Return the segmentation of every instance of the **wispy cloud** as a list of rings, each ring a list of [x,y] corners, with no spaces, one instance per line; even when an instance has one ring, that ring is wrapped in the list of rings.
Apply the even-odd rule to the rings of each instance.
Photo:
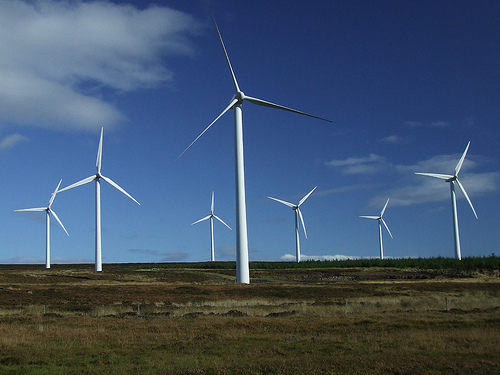
[[[216,258],[218,258],[229,259],[234,260],[236,256],[236,246],[232,245],[230,246],[225,246],[217,247],[215,254]]]
[[[229,246],[224,246],[216,247],[215,251],[215,255],[216,259],[233,260],[235,260],[236,256],[236,246],[234,245],[227,245]],[[258,250],[253,248],[249,248],[249,253],[252,254],[257,254],[261,252]],[[208,252],[207,255],[208,257]]]
[[[2,0],[0,4],[0,111],[5,122],[60,129],[90,129],[117,123],[125,119],[124,114],[100,93],[103,86],[110,93],[128,92],[157,85],[173,79],[173,72],[165,67],[165,58],[175,55],[193,55],[193,50],[190,38],[199,30],[199,25],[190,15],[164,7],[152,6],[141,10],[130,5],[116,4],[108,1]]]
[[[429,122],[413,121],[407,121],[403,124],[405,125],[412,128],[423,127],[440,128],[444,128],[450,126],[450,123],[449,123],[445,121],[438,121],[427,123]]]
[[[445,181],[423,176],[414,176],[414,184],[405,185],[388,191],[384,195],[391,196],[391,206],[407,206],[420,203],[441,201],[450,199],[450,192],[448,184]],[[500,173],[496,172],[491,172],[487,173],[468,173],[459,179],[473,202],[475,197],[497,191],[500,180]],[[370,205],[373,206],[379,205],[385,197],[377,196],[371,200]],[[457,192],[457,199],[465,198],[461,192]]]
[[[27,137],[20,134],[15,133],[7,136],[0,140],[0,150],[7,150],[12,148],[22,142],[27,142],[29,139]]]
[[[380,140],[384,143],[391,144],[402,144],[406,142],[405,139],[397,135],[391,135],[386,137],[385,137]]]
[[[333,194],[339,194],[366,189],[367,184],[356,184],[352,185],[344,186],[338,188],[328,189],[319,190],[315,191],[314,196],[315,197],[322,197],[327,196]]]
[[[346,159],[342,160],[331,160],[324,163],[330,167],[341,168],[343,174],[372,174],[377,172],[381,164],[385,160],[382,156],[375,154],[371,153],[366,157],[350,157]]]
[[[168,253],[164,253],[161,259],[161,261],[166,262],[176,262],[185,261],[189,259],[190,258],[189,254],[182,252],[166,252]]]
[[[422,176],[415,175],[415,172],[427,172],[434,173],[453,174],[456,165],[461,155],[462,154],[454,154],[452,155],[439,155],[420,161],[413,165],[406,165],[386,163],[386,167],[390,167],[393,171],[399,175],[393,182],[396,187],[387,191],[373,198],[370,202],[370,206],[377,207],[381,205],[389,196],[391,199],[391,206],[405,206],[427,202],[433,202],[451,199],[448,184],[443,180]],[[460,180],[465,189],[472,200],[476,197],[484,195],[498,190],[500,179],[500,172],[483,172],[477,171],[481,165],[477,160],[482,160],[479,158],[469,158],[466,159],[460,172]],[[464,198],[463,194],[459,192],[457,195],[458,199]]]
[[[162,262],[174,262],[185,261],[190,258],[189,254],[185,252],[163,252],[155,250],[149,249],[140,249],[134,248],[136,249],[129,249],[128,252],[139,254],[145,257],[152,257],[157,259]]]
[[[415,172],[423,172],[453,174],[461,154],[443,155],[437,155],[427,159],[418,161],[413,164],[401,164],[393,163],[384,157],[374,154],[370,154],[365,157],[352,157],[342,160],[332,160],[324,163],[325,165],[339,169],[343,174],[365,174],[370,175],[376,172],[381,172],[391,175],[391,184],[396,187],[383,191],[378,195],[371,199],[369,206],[373,208],[379,208],[383,206],[387,198],[391,198],[390,206],[407,206],[427,202],[441,201],[449,198],[450,193],[444,181],[422,176],[415,175]],[[472,200],[476,197],[496,191],[500,183],[500,172],[484,172],[478,171],[488,161],[482,157],[468,155],[460,172],[460,180]],[[459,192],[456,197],[463,198],[463,194]]]

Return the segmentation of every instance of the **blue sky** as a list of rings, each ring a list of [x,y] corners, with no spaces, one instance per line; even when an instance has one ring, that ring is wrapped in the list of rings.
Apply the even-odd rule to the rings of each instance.
[[[384,252],[387,257],[454,256],[449,186],[444,182],[417,175],[413,172],[452,173],[468,141],[472,143],[459,177],[477,210],[478,221],[460,192],[458,210],[463,256],[483,256],[498,252],[500,161],[499,140],[500,100],[499,38],[500,3],[493,1],[336,1],[258,1],[238,3],[227,1],[35,1],[5,0],[0,3],[0,164],[2,174],[0,263],[44,263],[45,221],[43,213],[13,213],[15,209],[44,206],[61,178],[63,188],[94,173],[100,128],[104,127],[102,173],[115,181],[141,203],[140,207],[111,186],[101,183],[103,263],[121,262],[205,261],[210,259],[209,223],[189,224],[210,213],[211,192],[215,190],[215,214],[235,228],[233,116],[228,112],[176,162],[177,155],[226,107],[235,91],[210,14],[212,8],[241,88],[246,94],[333,120],[333,124],[244,102],[243,117],[250,260],[289,260],[295,250],[293,210],[266,198],[272,196],[295,203],[315,186],[319,187],[301,207],[309,238],[301,240],[302,258],[378,257],[377,222],[361,219],[360,215],[378,215],[387,198],[391,198],[384,217],[395,239],[384,233]],[[52,219],[52,263],[94,262],[94,187],[90,184],[58,194],[52,206],[69,232],[69,238]],[[216,260],[235,260],[235,232],[215,222]]]

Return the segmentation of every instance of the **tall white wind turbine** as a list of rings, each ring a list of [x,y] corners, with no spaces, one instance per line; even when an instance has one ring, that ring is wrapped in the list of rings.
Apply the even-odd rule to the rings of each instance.
[[[300,263],[301,257],[300,249],[299,226],[299,216],[304,232],[306,239],[307,235],[305,225],[302,214],[300,210],[300,207],[313,192],[317,187],[316,186],[307,194],[300,200],[298,204],[294,204],[275,198],[267,196],[268,198],[274,200],[287,206],[292,208],[295,214],[295,226],[296,248],[296,261]]]
[[[51,265],[50,256],[50,215],[52,214],[56,220],[60,225],[67,235],[70,236],[59,218],[55,212],[51,208],[51,207],[62,181],[61,179],[56,188],[52,194],[47,207],[34,208],[22,209],[15,210],[15,212],[26,212],[30,211],[41,212],[46,211],[46,263],[45,268],[49,269]]]
[[[362,218],[373,219],[378,221],[379,236],[380,258],[380,259],[384,259],[383,245],[382,236],[382,223],[383,223],[391,237],[392,239],[393,237],[388,226],[384,220],[383,217],[384,214],[389,202],[389,198],[388,198],[379,216],[359,216]]]
[[[78,186],[86,184],[92,181],[95,181],[96,201],[95,200],[96,214],[96,224],[95,247],[95,271],[102,272],[101,238],[101,210],[100,187],[100,180],[102,179],[107,182],[121,192],[138,204],[141,204],[116,183],[108,177],[103,176],[101,173],[102,149],[103,135],[103,128],[101,128],[101,132],[96,163],[97,173],[80,181],[79,181],[60,190],[60,192],[71,189]]]
[[[453,224],[454,234],[455,252],[455,258],[461,260],[461,251],[459,234],[458,219],[456,202],[455,185],[455,181],[466,198],[477,220],[478,217],[470,199],[462,184],[458,179],[458,175],[466,156],[468,149],[470,145],[470,141],[469,141],[464,152],[458,162],[455,168],[455,171],[453,175],[442,174],[428,173],[416,173],[414,174],[428,176],[445,180],[445,181],[450,183],[451,197],[452,206]]]
[[[236,205],[236,281],[240,283],[250,283],[249,272],[248,247],[246,207],[244,167],[243,136],[242,119],[242,111],[241,106],[245,100],[254,104],[283,110],[311,117],[330,122],[329,120],[276,104],[246,95],[241,91],[236,79],[235,75],[219,30],[214,17],[212,15],[214,23],[230,72],[235,89],[235,93],[229,104],[191,143],[179,156],[178,158],[183,154],[220,118],[232,108],[234,113],[235,157]]]
[[[224,222],[224,221],[214,214],[214,192],[212,192],[212,196],[211,211],[210,215],[207,216],[191,224],[192,225],[196,224],[203,221],[210,219],[210,227],[211,249],[211,261],[213,262],[215,261],[214,242],[214,237],[213,220],[214,218],[218,220],[228,228],[231,230],[230,226]]]

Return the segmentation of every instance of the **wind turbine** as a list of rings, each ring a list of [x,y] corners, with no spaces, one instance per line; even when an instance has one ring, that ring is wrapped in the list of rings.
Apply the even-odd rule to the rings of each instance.
[[[380,259],[384,259],[383,245],[382,236],[382,228],[381,224],[383,223],[391,237],[392,239],[393,237],[389,229],[389,228],[383,218],[383,215],[387,207],[389,202],[389,198],[388,198],[379,216],[359,216],[362,218],[373,219],[378,221],[379,237],[380,255]]]
[[[50,260],[50,214],[52,214],[56,220],[60,225],[65,232],[69,237],[69,235],[61,221],[55,212],[51,208],[51,207],[62,181],[61,179],[56,188],[52,194],[47,207],[34,208],[22,209],[15,210],[15,212],[26,212],[30,211],[41,212],[46,211],[46,263],[45,268],[49,270],[51,265]]]
[[[228,106],[201,132],[177,158],[181,156],[220,118],[229,110],[233,109],[234,115],[235,162],[236,202],[236,281],[240,283],[250,283],[249,272],[248,247],[246,207],[244,165],[243,139],[242,116],[242,111],[241,106],[245,100],[254,104],[283,110],[331,122],[329,120],[276,104],[246,95],[241,91],[237,81],[218,27],[212,13],[213,21],[228,65],[234,86],[236,91]]]
[[[470,141],[469,141],[464,152],[458,162],[455,168],[455,173],[452,175],[443,174],[427,173],[416,173],[414,174],[428,176],[445,180],[445,181],[450,183],[451,197],[452,206],[453,222],[454,235],[455,251],[455,258],[461,260],[461,253],[459,233],[458,220],[456,201],[455,186],[455,181],[466,198],[477,220],[478,217],[469,197],[460,181],[458,179],[458,175],[466,156],[466,154],[470,145]]]
[[[224,221],[214,214],[214,192],[212,192],[212,196],[211,211],[210,215],[207,216],[191,224],[192,225],[196,224],[205,220],[210,219],[210,227],[211,249],[211,261],[213,262],[215,261],[214,248],[214,237],[213,224],[213,220],[214,218],[218,220],[227,227],[231,230],[231,228]]]
[[[60,190],[60,192],[71,189],[78,186],[86,184],[92,181],[96,182],[95,188],[96,196],[95,206],[96,208],[96,224],[95,247],[95,271],[102,272],[101,238],[101,210],[100,187],[100,180],[102,179],[117,189],[135,202],[140,205],[140,203],[136,200],[121,187],[109,178],[102,175],[101,172],[102,150],[103,132],[103,128],[101,128],[101,132],[96,163],[97,173]]]
[[[295,226],[296,248],[296,262],[300,262],[301,253],[300,252],[299,226],[299,216],[304,232],[305,236],[307,239],[307,234],[302,214],[300,210],[300,207],[313,192],[317,187],[316,186],[307,194],[300,200],[298,204],[294,204],[275,198],[267,196],[268,198],[276,201],[290,207],[294,210],[295,214]]]

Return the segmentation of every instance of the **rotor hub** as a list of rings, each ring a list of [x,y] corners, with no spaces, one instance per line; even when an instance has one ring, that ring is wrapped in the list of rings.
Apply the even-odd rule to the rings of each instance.
[[[236,104],[242,104],[243,101],[245,97],[244,93],[241,91],[239,91],[235,93],[234,98],[239,102]]]

